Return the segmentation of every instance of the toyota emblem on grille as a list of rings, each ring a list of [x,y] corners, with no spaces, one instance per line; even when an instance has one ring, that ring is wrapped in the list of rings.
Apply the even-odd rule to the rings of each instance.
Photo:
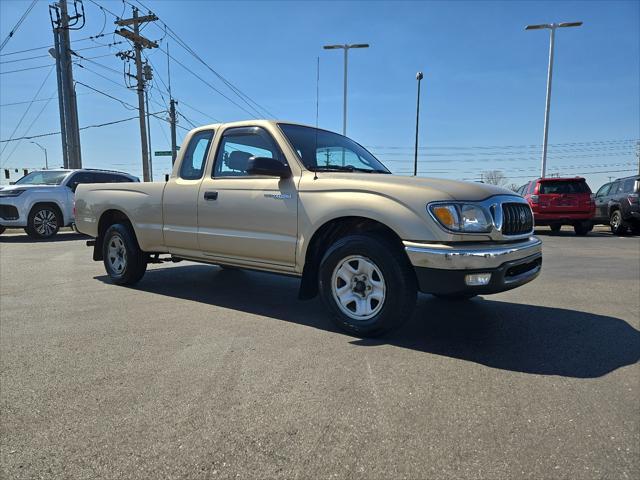
[[[524,210],[521,210],[519,214],[520,223],[524,225],[526,222],[526,215]]]

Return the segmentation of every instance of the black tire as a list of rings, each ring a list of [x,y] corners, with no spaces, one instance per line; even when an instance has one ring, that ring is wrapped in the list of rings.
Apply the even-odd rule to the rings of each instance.
[[[453,301],[465,301],[477,297],[477,294],[461,293],[456,294],[433,294],[434,297],[444,300]]]
[[[353,334],[364,337],[377,336],[399,327],[410,318],[415,307],[417,292],[415,273],[403,251],[391,242],[381,237],[363,234],[344,237],[335,242],[326,252],[320,264],[319,275],[319,290],[324,303],[332,314],[332,319],[337,326]],[[366,273],[355,273],[349,285],[338,273],[341,267],[349,264],[357,272],[366,271],[367,266],[373,266],[369,277]],[[340,304],[337,291],[346,287],[345,295],[355,297],[351,303]],[[354,318],[357,314],[353,309],[360,309],[361,304],[367,304],[363,308],[372,310],[367,318]],[[375,295],[382,295],[382,300],[376,300]],[[334,280],[336,284],[334,293]]]
[[[574,225],[574,230],[576,235],[579,236],[586,236],[593,228],[593,224],[590,222],[582,222]]]
[[[562,224],[551,224],[550,227],[552,233],[558,233],[561,229]]]
[[[55,205],[49,204],[41,204],[32,208],[28,216],[27,225],[25,231],[29,237],[40,240],[51,238],[57,234],[63,221],[62,216],[59,210]]]
[[[138,282],[144,276],[147,266],[147,258],[144,252],[140,248],[133,232],[129,225],[121,224],[114,224],[108,228],[104,235],[103,247],[103,262],[107,273],[114,284],[121,285],[132,285]]]
[[[628,227],[622,218],[622,215],[619,209],[611,211],[610,220],[610,224],[611,232],[616,235],[624,235],[627,231]]]

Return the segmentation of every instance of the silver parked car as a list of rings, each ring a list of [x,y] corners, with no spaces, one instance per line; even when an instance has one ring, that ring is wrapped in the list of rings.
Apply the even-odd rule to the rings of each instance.
[[[139,182],[138,178],[128,174],[114,171],[89,169],[71,170],[58,169],[34,171],[23,177],[13,185],[0,187],[0,234],[4,232],[6,228],[23,228],[30,237],[38,239],[50,238],[56,234],[60,227],[68,226],[74,223],[74,204],[75,190],[79,184],[92,183],[108,183]]]

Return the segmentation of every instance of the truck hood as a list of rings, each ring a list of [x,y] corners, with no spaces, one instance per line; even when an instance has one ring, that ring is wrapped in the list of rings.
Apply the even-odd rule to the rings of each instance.
[[[386,195],[408,203],[418,200],[422,203],[439,200],[480,201],[495,195],[518,195],[509,189],[481,183],[408,176],[368,173],[317,172],[317,181],[309,182],[305,180],[303,190],[314,191],[342,189],[356,191],[366,191]]]

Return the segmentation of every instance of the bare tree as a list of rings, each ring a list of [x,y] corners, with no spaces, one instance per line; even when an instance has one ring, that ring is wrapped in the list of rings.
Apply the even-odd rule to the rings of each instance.
[[[515,183],[511,183],[507,185],[506,184],[506,188],[507,188],[515,192],[517,192],[517,190],[521,186]]]
[[[489,170],[491,171],[486,171],[482,173],[482,181],[485,183],[495,185],[502,186],[506,184],[508,179],[507,178],[502,171],[498,170]]]

